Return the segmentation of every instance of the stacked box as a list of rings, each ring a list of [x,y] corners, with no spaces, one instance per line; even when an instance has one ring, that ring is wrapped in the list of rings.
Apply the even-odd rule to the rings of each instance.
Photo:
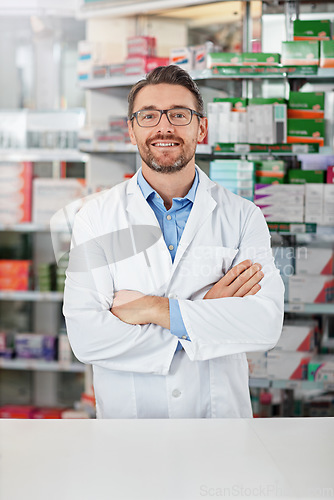
[[[298,275],[303,274],[307,274],[316,275],[314,274],[332,275],[334,272],[334,267],[333,263],[334,257],[334,253],[332,248],[321,248],[303,247],[299,249],[296,255],[296,272]]]
[[[330,165],[332,166],[328,166],[327,168],[326,183],[329,184],[334,184],[334,165]]]
[[[286,114],[287,108],[286,104],[264,104],[256,105],[252,104],[247,107],[248,129],[248,142],[252,144],[277,144],[286,143],[287,131],[287,119]]]
[[[319,41],[290,41],[282,42],[282,51],[281,62],[284,66],[313,65],[319,66]]]
[[[35,419],[60,419],[62,418],[63,408],[46,408],[42,407],[42,408],[38,407],[33,410],[30,418]]]
[[[256,183],[265,184],[273,184],[277,183],[281,184],[284,183],[285,170],[284,161],[277,160],[264,160],[266,161],[256,162]]]
[[[23,291],[29,289],[29,281],[31,264],[31,260],[0,260],[0,290],[10,290]]]
[[[213,53],[209,53],[207,56],[207,68],[211,69],[214,67],[237,66],[242,65],[242,54],[238,53],[217,52]]]
[[[329,40],[327,41],[321,41],[320,44],[320,67],[325,68],[334,68],[334,40]]]
[[[252,378],[267,378],[267,352],[246,352],[249,370],[249,376]]]
[[[304,352],[314,352],[315,348],[316,339],[317,323],[314,321],[304,322],[302,323],[298,321],[296,322],[284,322],[280,338],[274,349],[275,353],[277,351],[295,352],[297,351]]]
[[[247,142],[248,138],[247,129],[247,116],[246,99],[238,98],[214,98],[214,102],[208,104],[209,137],[208,141],[211,146],[218,142],[227,143],[238,143]]]
[[[324,184],[320,183],[305,183],[305,222],[315,223],[322,224],[324,215]]]
[[[324,119],[297,119],[293,118],[287,120],[287,143],[316,143],[320,146],[324,146],[325,128],[325,123]]]
[[[22,162],[12,163],[0,162],[0,224],[16,224],[31,221],[31,202],[32,180],[32,174],[33,168],[31,162]]]
[[[278,97],[270,98],[257,97],[255,98],[249,98],[248,101],[248,105],[255,105],[274,104],[286,104],[286,99]]]
[[[0,407],[0,418],[4,418],[8,419],[12,418],[15,419],[30,419],[35,408],[34,406],[18,405],[5,405]]]
[[[260,207],[267,221],[274,222],[304,222],[304,194],[305,190],[303,185],[274,184],[270,185],[266,184],[255,184],[255,190],[254,203]]]
[[[293,35],[295,41],[302,40],[330,40],[331,36],[331,24],[330,20],[300,20],[298,19],[293,22]]]
[[[319,355],[311,359],[308,368],[308,380],[317,381],[327,382],[334,383],[334,356],[327,356],[329,355],[323,356]]]
[[[143,74],[147,73],[160,66],[167,66],[169,63],[169,58],[163,57],[139,56],[135,56],[127,59],[125,63],[125,74],[128,75]]]
[[[288,104],[288,118],[296,118],[307,119],[324,118],[325,102],[325,92],[298,92],[290,91],[289,99]]]
[[[294,247],[273,247],[272,251],[275,261],[275,265],[280,272],[281,277],[283,281],[285,290],[284,295],[284,301],[289,303],[289,276],[294,275],[295,271],[295,254]]]
[[[35,333],[19,333],[15,335],[15,345],[16,357],[22,359],[42,359],[48,361],[54,360],[56,357],[56,337],[52,336],[39,334]]]
[[[65,208],[67,204],[77,199],[83,198],[86,194],[85,183],[83,179],[59,179],[39,178],[33,180],[33,221],[37,224],[49,224],[52,217],[58,210]]]
[[[113,59],[114,47],[112,43],[100,42],[90,42],[85,40],[83,41],[79,41],[78,46],[78,53],[77,72],[79,80],[85,80],[92,77],[93,66],[105,66],[110,64]]]
[[[251,200],[253,199],[254,181],[254,163],[242,160],[215,160],[210,163],[210,178],[214,181],[228,189],[234,193]]]
[[[334,226],[334,184],[325,184],[323,187],[323,217],[322,224],[326,226]]]
[[[298,351],[293,352],[289,352],[277,350],[273,350],[268,352],[267,362],[268,378],[272,380],[303,380],[307,379],[307,373],[308,365],[311,359],[312,354]]]
[[[148,36],[135,36],[127,38],[127,51],[128,57],[141,56],[156,57],[156,38]]]
[[[244,52],[242,55],[242,66],[278,66],[280,62],[280,54],[274,53],[255,53]]]
[[[309,170],[293,169],[288,170],[288,183],[293,184],[319,183],[324,183],[325,172],[321,170]]]
[[[200,45],[183,47],[170,50],[170,64],[178,65],[187,71],[196,70],[202,70],[207,67],[211,67],[210,62],[211,53],[215,50],[215,45],[211,42],[207,42],[204,44]]]
[[[297,275],[289,277],[289,302],[296,303],[334,303],[334,277],[330,275]]]

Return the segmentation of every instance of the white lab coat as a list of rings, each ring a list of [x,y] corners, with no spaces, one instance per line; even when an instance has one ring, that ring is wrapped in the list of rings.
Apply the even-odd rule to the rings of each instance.
[[[64,298],[64,311],[70,343],[77,358],[83,362],[92,364],[98,418],[165,418],[252,417],[248,385],[248,368],[245,351],[264,351],[274,347],[280,336],[284,311],[284,287],[270,250],[270,235],[262,213],[253,203],[238,196],[213,182],[197,166],[199,181],[195,200],[176,253],[174,264],[162,235],[152,246],[123,260],[112,258],[110,250],[122,229],[134,231],[137,225],[151,225],[156,233],[159,223],[137,184],[137,175],[88,202],[76,215],[73,232],[73,244],[84,250],[77,257],[69,256],[75,265],[68,268]],[[123,289],[138,290],[145,294],[178,298],[183,319],[191,341],[180,340],[184,349],[175,353],[178,340],[170,331],[154,324],[142,325],[130,325],[121,321],[110,312],[115,292]],[[210,287],[233,266],[247,258],[262,264],[265,275],[261,282],[262,288],[255,296],[201,300]],[[124,253],[129,254],[127,246]]]

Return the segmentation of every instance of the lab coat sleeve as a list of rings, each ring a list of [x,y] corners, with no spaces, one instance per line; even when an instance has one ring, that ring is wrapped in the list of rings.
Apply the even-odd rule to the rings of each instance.
[[[140,325],[131,325],[123,322],[109,311],[112,306],[114,289],[112,273],[109,266],[103,249],[99,243],[99,238],[95,238],[90,221],[79,212],[76,217],[73,230],[69,264],[66,275],[63,312],[65,317],[68,336],[74,354],[81,362],[95,365],[113,370],[137,372],[163,375],[167,374],[178,343],[178,338],[170,333],[170,331],[154,324]]]
[[[254,351],[263,351],[273,348],[276,344],[281,334],[284,312],[284,286],[278,270],[275,266],[270,244],[270,235],[266,222],[260,209],[254,206],[243,223],[239,243],[239,250],[233,262],[231,268],[246,259],[251,259],[253,263],[261,263],[264,276],[260,283],[261,289],[256,295],[245,297],[232,297],[215,299],[187,300],[179,299],[180,310],[191,342],[179,339],[186,352],[191,360],[206,360],[222,356]]]

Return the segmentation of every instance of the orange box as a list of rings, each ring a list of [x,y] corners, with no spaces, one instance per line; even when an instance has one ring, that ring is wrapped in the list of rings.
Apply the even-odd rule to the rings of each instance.
[[[0,260],[0,290],[29,290],[29,278],[31,262],[30,260]]]
[[[38,407],[33,410],[31,418],[34,419],[61,419],[62,417],[62,413],[64,410],[64,408],[54,408]]]
[[[8,418],[23,419],[30,419],[33,411],[35,410],[35,406],[13,405],[5,405],[1,407],[0,408],[0,418],[5,418],[10,419]]]

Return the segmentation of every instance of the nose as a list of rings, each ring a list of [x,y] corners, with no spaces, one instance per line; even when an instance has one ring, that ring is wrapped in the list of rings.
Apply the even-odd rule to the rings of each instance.
[[[161,119],[158,125],[157,126],[157,132],[161,132],[161,133],[165,132],[166,133],[170,132],[174,132],[174,127],[169,121],[166,113],[163,113],[161,117]]]

